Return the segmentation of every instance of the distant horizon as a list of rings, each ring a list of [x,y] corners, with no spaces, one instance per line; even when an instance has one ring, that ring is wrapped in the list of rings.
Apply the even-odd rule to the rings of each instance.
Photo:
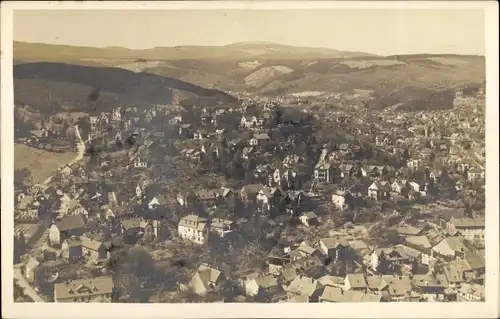
[[[266,42],[296,47],[318,48],[352,52],[360,52],[382,56],[424,54],[485,55],[485,12],[480,9],[394,9],[382,10],[368,9],[356,10],[352,9],[324,10],[313,9],[303,10],[215,10],[18,10],[14,12],[14,26],[13,39],[22,42],[98,48],[121,47],[133,50],[144,50],[161,47],[192,46],[223,46],[244,42]]]
[[[364,53],[376,57],[385,57],[403,55],[401,56],[422,55],[439,55],[462,56],[468,56],[485,57],[485,54],[467,54],[443,52],[441,53],[431,53],[425,52],[409,53],[385,55],[379,55],[371,52],[353,51],[349,51],[323,47],[305,46],[291,45],[266,41],[247,41],[237,42],[219,45],[207,45],[187,44],[171,46],[159,46],[137,49],[135,49],[123,46],[107,46],[101,47],[66,44],[39,42],[31,42],[14,40],[13,43],[23,43],[33,45],[42,45],[65,46],[77,48],[104,49],[111,49],[115,48],[133,51],[144,51],[165,48],[188,47],[224,47],[241,44],[264,44],[284,46],[288,47],[305,48],[345,52]]]

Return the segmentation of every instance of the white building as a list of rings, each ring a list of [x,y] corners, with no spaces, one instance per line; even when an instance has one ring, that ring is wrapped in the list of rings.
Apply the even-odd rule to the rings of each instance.
[[[478,218],[475,219],[471,218],[452,218],[447,224],[448,230],[452,233],[458,232],[461,235],[468,241],[473,241],[477,240],[480,241],[484,241],[485,227],[485,220]]]
[[[197,244],[202,245],[207,242],[208,238],[208,219],[191,214],[184,217],[179,221],[178,230],[179,236],[183,239]]]
[[[233,230],[233,225],[234,225],[233,221],[217,218],[215,218],[211,220],[211,222],[210,229],[219,236],[223,238],[226,235],[232,232]]]
[[[340,210],[345,210],[347,207],[348,209],[348,204],[346,202],[346,192],[342,191],[337,191],[332,194],[332,202],[335,207]]]

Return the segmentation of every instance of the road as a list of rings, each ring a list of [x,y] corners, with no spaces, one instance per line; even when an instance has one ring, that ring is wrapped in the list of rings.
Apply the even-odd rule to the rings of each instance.
[[[21,269],[17,268],[14,268],[14,280],[17,285],[21,288],[22,288],[25,295],[29,297],[35,302],[45,302],[45,300],[38,295],[38,294],[33,288],[22,274]]]
[[[19,266],[20,265],[14,265],[14,280],[17,285],[22,288],[25,294],[29,297],[35,302],[45,302],[45,300],[39,296],[37,292],[33,288],[23,275]],[[71,166],[83,159],[85,151],[85,144],[80,134],[77,125],[75,128],[75,134],[79,141],[77,146],[78,154],[68,165]],[[35,254],[42,248],[44,243],[47,242],[48,237],[49,233],[49,229],[47,227],[42,235],[39,240],[37,240],[31,248],[28,254],[31,255]],[[53,176],[48,177],[41,185],[48,185],[52,180]]]
[[[78,154],[77,155],[73,160],[68,163],[69,167],[77,163],[84,157],[85,151],[85,144],[82,138],[81,137],[78,126],[75,126],[75,134],[78,140],[77,147]],[[42,183],[42,185],[46,185],[50,183],[53,178],[53,175],[49,177]]]

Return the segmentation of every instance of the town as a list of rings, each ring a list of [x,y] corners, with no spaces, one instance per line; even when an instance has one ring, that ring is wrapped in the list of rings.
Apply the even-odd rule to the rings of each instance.
[[[54,302],[382,302],[415,301],[427,302],[484,301],[485,281],[485,132],[484,87],[466,87],[455,90],[454,108],[414,112],[392,109],[367,109],[363,103],[337,94],[326,96],[269,98],[254,94],[229,92],[238,98],[234,103],[200,99],[142,108],[131,105],[116,105],[111,112],[96,112],[50,126],[42,122],[38,129],[28,131],[15,142],[35,147],[49,148],[59,141],[67,141],[78,156],[42,184],[15,188],[15,301]]]

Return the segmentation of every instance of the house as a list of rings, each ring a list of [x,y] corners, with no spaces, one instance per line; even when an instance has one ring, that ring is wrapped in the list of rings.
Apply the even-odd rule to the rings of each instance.
[[[286,289],[287,298],[290,299],[299,296],[307,296],[310,302],[316,302],[321,294],[322,285],[316,280],[308,277],[299,275],[295,277],[295,279],[290,283]]]
[[[384,200],[389,198],[389,189],[386,181],[374,181],[368,188],[368,196],[373,199],[376,200]]]
[[[70,201],[68,207],[68,214],[71,215],[83,215],[87,220],[88,218],[88,214],[89,214],[88,210],[84,207],[80,201],[76,199],[74,199]]]
[[[270,138],[267,133],[257,133],[259,134],[254,134],[252,138],[249,141],[249,145],[252,146],[262,146],[266,144],[270,139]]]
[[[409,188],[406,180],[395,180],[391,185],[391,191],[395,194],[403,196],[406,196],[409,191]]]
[[[138,239],[143,236],[155,236],[155,230],[151,222],[147,221],[140,217],[135,217],[131,218],[127,218],[120,221],[120,229],[122,234],[130,238],[134,239]]]
[[[427,228],[428,227],[423,226],[419,226],[417,227],[403,222],[400,226],[396,228],[397,233],[403,236],[417,236],[422,234]]]
[[[315,167],[314,174],[314,178],[320,182],[329,183],[332,181],[332,171],[331,164],[327,162],[323,161],[320,161]]]
[[[260,121],[258,120],[256,116],[247,117],[243,116],[242,117],[240,121],[240,126],[244,128],[250,128],[258,126]]]
[[[475,181],[486,178],[485,177],[485,171],[477,168],[471,168],[471,169],[467,171],[467,179],[470,181]]]
[[[405,239],[405,245],[416,250],[420,253],[420,262],[425,265],[429,266],[435,259],[433,256],[432,245],[429,240],[424,234],[419,236],[407,236]]]
[[[33,130],[29,131],[29,136],[28,140],[31,144],[35,144],[35,145],[39,143],[48,137],[48,132],[46,129],[42,128],[41,130]]]
[[[450,233],[453,234],[458,233],[462,236],[469,241],[477,241],[484,242],[485,228],[485,218],[458,218],[452,217],[446,226]]]
[[[350,290],[346,290],[340,287],[325,286],[323,290],[322,294],[319,298],[319,303],[330,303],[351,302],[349,303],[358,302],[381,302],[382,296],[370,293],[365,293],[358,291]]]
[[[71,280],[60,283],[56,283],[54,286],[54,302],[111,302],[115,291],[114,288],[114,284],[111,276],[103,276],[101,277],[96,277],[88,279]]]
[[[73,215],[71,216],[65,216],[61,219],[52,224],[49,230],[49,239],[52,245],[57,245],[66,239],[71,237],[73,235],[78,236],[84,233],[86,226],[86,222],[85,218],[81,215]]]
[[[193,139],[196,140],[202,140],[208,137],[208,133],[205,129],[201,128],[201,129],[196,130],[193,135]]]
[[[445,296],[445,292],[448,287],[448,283],[444,275],[440,274],[433,275],[429,273],[420,275],[418,274],[413,276],[412,281],[412,285],[414,288],[415,292],[419,293],[425,300],[433,300],[444,301]]]
[[[414,159],[407,161],[407,166],[408,168],[416,170],[419,169],[420,165],[420,163],[421,161],[417,159]]]
[[[448,237],[443,239],[436,245],[432,248],[433,254],[440,256],[444,259],[449,261],[464,258],[465,254],[471,251],[465,246],[460,237],[454,236],[452,237]]]
[[[95,263],[103,259],[107,259],[107,251],[105,246],[103,242],[86,236],[80,237],[83,250],[83,255],[90,260]]]
[[[388,301],[412,301],[412,293],[413,288],[411,279],[407,276],[383,275],[382,277],[383,281],[386,285],[382,291],[384,291],[387,293]],[[419,299],[419,296],[416,296],[417,300]]]
[[[192,128],[191,124],[181,124],[179,127],[179,136],[183,136],[187,138],[189,138],[193,136]]]
[[[305,212],[300,215],[299,220],[307,227],[320,224],[319,223],[319,219],[317,215],[312,211],[307,211],[309,212]]]
[[[454,260],[444,264],[442,269],[450,286],[458,286],[467,281],[467,278],[474,279],[474,273],[471,269],[468,263],[464,260]]]
[[[409,182],[408,181],[408,185],[412,191],[419,193],[420,193],[421,189],[420,185],[417,183],[413,181]]]
[[[122,120],[122,116],[123,112],[121,107],[118,107],[114,109],[112,113],[112,120],[118,122]]]
[[[82,242],[79,237],[74,236],[72,237],[64,240],[61,246],[61,250],[62,252],[61,256],[66,260],[71,263],[79,260],[83,258],[83,251]]]
[[[361,168],[361,175],[365,177],[370,177],[370,176],[374,177],[378,177],[382,175],[383,173],[383,168],[384,167],[380,166],[368,165],[370,166],[365,166]]]
[[[215,218],[211,220],[210,225],[210,230],[222,238],[226,236],[228,234],[234,231],[234,223],[233,221],[219,218]]]
[[[195,196],[198,201],[203,204],[207,207],[212,207],[216,206],[217,200],[217,195],[214,190],[209,190],[201,189],[195,191]]]
[[[468,253],[465,255],[464,259],[467,263],[472,271],[476,274],[476,277],[480,277],[485,274],[485,268],[486,264],[485,255],[485,251],[486,250],[482,249],[477,251]]]
[[[240,191],[240,195],[241,199],[245,202],[255,201],[257,200],[257,196],[259,193],[264,187],[264,185],[260,184],[248,184],[244,186],[243,186],[241,190]]]
[[[459,301],[478,302],[485,301],[485,286],[474,283],[462,283],[460,287],[457,291],[458,299]]]
[[[404,251],[392,248],[379,248],[374,250],[370,256],[370,261],[373,271],[385,273],[386,272],[390,273],[394,271],[403,264],[407,263],[408,257],[404,253]],[[383,269],[378,268],[382,267]],[[384,262],[384,264],[381,263]]]
[[[134,158],[133,163],[133,167],[136,168],[148,168],[148,160],[146,158],[139,156],[138,156]]]
[[[344,286],[346,290],[351,290],[364,292],[367,291],[368,287],[365,275],[361,273],[359,274],[349,274],[345,277],[345,281]]]
[[[443,172],[440,170],[432,170],[429,174],[429,178],[435,182],[433,183],[435,183],[439,182],[439,178],[441,177]]]
[[[168,199],[162,194],[158,194],[154,196],[153,196],[151,200],[148,203],[148,208],[151,210],[156,210],[160,208],[165,207],[168,203]]]
[[[349,243],[345,239],[337,237],[328,237],[319,239],[319,248],[328,259],[330,262],[334,262],[338,260],[343,260],[349,255],[350,247]]]
[[[351,146],[348,144],[344,144],[346,143],[339,145],[338,149],[340,153],[344,154],[345,155],[349,153],[351,149]]]
[[[336,190],[332,195],[332,202],[335,207],[340,210],[344,210],[348,208],[347,197],[348,193],[345,191]]]
[[[340,177],[343,178],[344,178],[355,175],[357,170],[355,166],[351,164],[340,164],[338,167],[339,172],[340,170]]]
[[[196,244],[202,245],[206,243],[208,239],[208,219],[191,214],[184,217],[179,221],[178,228],[178,232],[180,237],[184,240],[192,242]]]
[[[281,297],[284,293],[282,286],[278,283],[277,279],[272,275],[267,275],[265,276],[258,276],[253,278],[249,278],[245,283],[245,289],[246,295],[251,296],[257,296],[262,297],[262,300],[270,300],[275,299]]]
[[[36,270],[40,263],[39,261],[32,257],[24,264],[22,271],[23,270],[24,277],[25,277],[28,282],[33,283],[36,278],[35,279]]]
[[[211,267],[207,264],[203,264],[199,266],[197,271],[190,281],[189,286],[197,295],[204,296],[210,292],[214,292],[219,288],[223,286],[225,279],[222,273],[217,269]]]

